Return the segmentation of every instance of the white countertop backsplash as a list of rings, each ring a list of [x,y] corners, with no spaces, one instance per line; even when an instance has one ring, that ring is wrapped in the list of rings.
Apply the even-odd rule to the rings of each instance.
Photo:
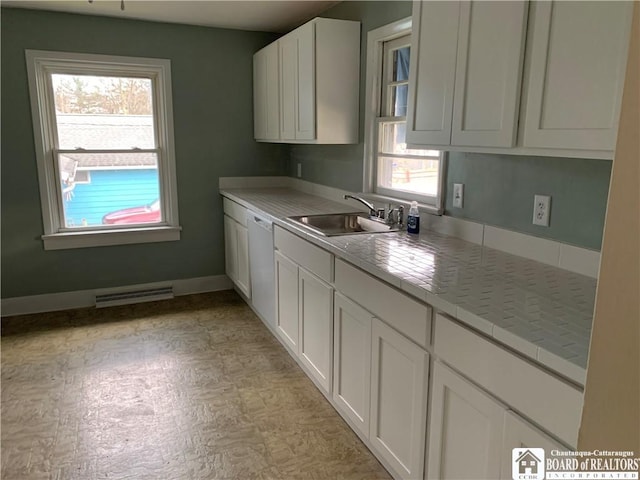
[[[581,385],[585,383],[587,362],[596,286],[596,279],[424,229],[418,237],[404,232],[326,237],[315,234],[285,218],[291,216],[358,211],[358,205],[349,206],[317,196],[286,188],[243,188],[221,190],[221,194],[257,212],[270,216],[275,222],[392,285],[471,326],[507,346]]]

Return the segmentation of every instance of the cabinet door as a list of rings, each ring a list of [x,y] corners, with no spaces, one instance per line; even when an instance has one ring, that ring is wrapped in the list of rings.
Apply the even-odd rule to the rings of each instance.
[[[315,80],[314,23],[308,23],[281,38],[278,42],[280,58],[280,83],[281,113],[280,124],[281,136],[283,140],[309,140],[315,138]]]
[[[233,219],[226,215],[224,215],[224,225],[225,247],[225,271],[227,275],[232,281],[236,282],[238,275],[238,261],[236,223]]]
[[[511,453],[513,448],[543,448],[547,454],[553,450],[570,450],[526,421],[514,412],[506,411],[504,419],[504,427],[503,446],[502,450],[503,456],[501,474],[500,478],[506,480],[512,480],[512,465],[513,459]]]
[[[248,237],[248,228],[236,223],[236,239],[237,243],[236,247],[237,253],[237,271],[236,284],[243,293],[250,299],[251,294],[250,287],[249,252]]]
[[[450,145],[451,133],[458,30],[460,3],[455,1],[447,2],[427,2],[415,1],[413,9],[413,17],[412,38],[406,140],[408,144],[437,145]]]
[[[520,98],[520,88],[524,51],[525,31],[528,3],[524,1],[461,1],[457,54],[451,144],[466,146],[511,147],[515,145]]]
[[[261,140],[267,139],[266,128],[267,106],[267,54],[265,48],[255,53],[253,57],[253,99],[254,131],[254,139]]]
[[[296,264],[276,251],[274,254],[275,260],[276,296],[276,330],[279,335],[297,356],[298,350],[298,269]]]
[[[614,150],[627,55],[631,14],[633,2],[604,1],[578,1],[574,2],[556,1],[545,2],[539,1],[532,4],[532,18],[531,47],[527,54],[530,58],[523,143],[525,147],[539,147],[602,150]]]
[[[333,317],[333,289],[312,274],[299,267],[298,273],[299,279],[299,357],[310,373],[328,394],[331,390]]]
[[[401,478],[423,478],[426,423],[428,370],[428,357],[427,353],[378,319],[374,318],[372,324],[372,360],[370,441],[373,447],[392,467]]]
[[[279,73],[278,44],[274,42],[256,53],[254,57],[254,137],[258,140],[278,140],[280,130]]]
[[[431,388],[431,408],[429,434],[429,447],[427,463],[428,479],[433,480],[459,479],[490,480],[499,478],[501,464],[503,421],[505,410],[500,404],[482,392],[472,384],[438,362],[434,362],[433,377]]]
[[[333,398],[338,409],[351,420],[351,424],[361,432],[365,438],[369,437],[370,412],[371,344],[371,326],[373,317],[366,311],[337,292],[335,296],[334,321],[334,359],[333,382]]]

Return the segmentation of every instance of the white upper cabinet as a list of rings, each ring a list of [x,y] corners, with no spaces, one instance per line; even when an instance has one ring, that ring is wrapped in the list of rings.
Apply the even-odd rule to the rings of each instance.
[[[293,31],[256,53],[254,57],[254,135],[256,140],[291,143],[344,144],[358,143],[359,79],[360,57],[360,23],[351,21],[316,18]],[[275,98],[279,105],[269,108]]]
[[[520,89],[528,4],[522,1],[475,1],[461,3],[458,39],[451,145],[510,147],[515,145],[520,98]]]
[[[406,142],[410,144],[431,145],[449,145],[451,138],[451,125],[453,104],[458,28],[460,6],[459,2],[414,2],[413,12],[411,58],[410,66]]]
[[[612,159],[615,145],[628,46],[632,1],[487,1],[473,0],[460,2],[414,1],[408,113],[407,144],[454,151],[537,155]]]
[[[510,147],[514,145],[517,128],[527,9],[527,2],[476,1],[472,2],[414,2],[412,54],[416,60],[411,63],[410,77],[407,143],[414,144],[444,146],[452,145],[469,146]]]
[[[280,107],[278,45],[274,42],[256,53],[253,60],[254,70],[254,135],[257,140],[280,140]]]
[[[532,6],[529,55],[528,87],[526,98],[523,145],[529,147],[604,150],[613,151],[615,146],[621,98],[626,67],[630,23],[633,2],[604,1],[600,2],[583,1],[577,2],[554,1],[550,2],[535,2]]]

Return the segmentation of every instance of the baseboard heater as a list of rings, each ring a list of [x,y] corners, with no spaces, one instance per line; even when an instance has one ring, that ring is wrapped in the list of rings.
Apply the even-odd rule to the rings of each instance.
[[[100,308],[112,306],[139,303],[170,299],[174,298],[174,294],[172,285],[167,287],[155,288],[142,290],[126,291],[97,295],[96,296],[95,304],[96,308]]]

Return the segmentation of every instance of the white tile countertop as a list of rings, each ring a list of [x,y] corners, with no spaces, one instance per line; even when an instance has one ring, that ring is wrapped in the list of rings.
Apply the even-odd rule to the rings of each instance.
[[[290,216],[357,211],[360,207],[354,203],[353,207],[317,196],[286,188],[266,188],[262,189],[221,189],[221,194],[256,212],[268,215],[277,224],[299,235],[390,284],[423,301],[580,385],[584,386],[596,287],[595,279],[514,255],[423,229],[418,237],[404,232],[326,237],[314,233],[285,218]]]

